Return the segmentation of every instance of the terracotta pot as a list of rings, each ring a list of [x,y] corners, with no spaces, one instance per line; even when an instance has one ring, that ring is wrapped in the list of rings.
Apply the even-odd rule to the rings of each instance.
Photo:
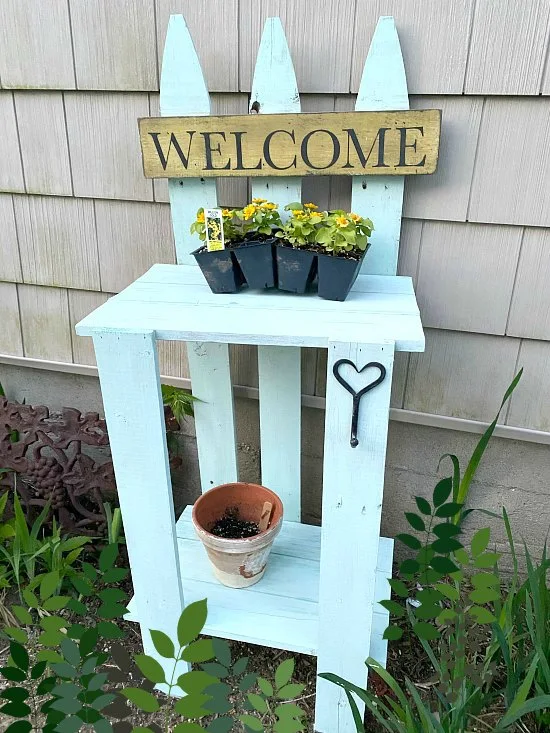
[[[279,497],[269,489],[259,485],[239,482],[222,485],[209,490],[196,501],[192,513],[192,520],[196,531],[206,550],[215,575],[222,584],[234,588],[244,588],[257,583],[263,576],[272,545],[282,526],[283,506]],[[242,520],[259,523],[263,507],[265,502],[271,502],[273,506],[271,521],[266,530],[253,537],[241,539],[229,539],[216,536],[209,531],[216,522],[225,515],[226,511],[236,507]]]

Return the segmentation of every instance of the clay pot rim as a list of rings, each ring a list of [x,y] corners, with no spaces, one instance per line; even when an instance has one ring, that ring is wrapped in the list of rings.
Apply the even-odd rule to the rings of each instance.
[[[192,521],[195,529],[211,538],[217,543],[230,545],[236,543],[243,543],[243,545],[252,541],[256,541],[277,530],[277,534],[283,522],[283,505],[279,496],[272,490],[262,485],[249,482],[243,482],[235,481],[213,487],[203,494],[196,500],[192,510]],[[228,538],[220,537],[210,532],[199,523],[196,516],[196,508],[203,496],[213,491],[220,491],[237,485],[258,488],[266,492],[272,496],[275,504],[280,504],[281,508],[281,516],[277,522],[269,525],[266,529],[251,537],[241,538]]]

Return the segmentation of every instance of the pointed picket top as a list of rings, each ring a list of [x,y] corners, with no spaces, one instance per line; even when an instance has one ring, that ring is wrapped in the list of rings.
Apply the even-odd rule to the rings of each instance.
[[[409,102],[406,77],[401,48],[395,24],[394,18],[390,16],[383,16],[379,18],[366,60],[356,102],[356,111],[365,111],[409,109]]]
[[[160,108],[162,116],[193,115],[210,115],[210,99],[202,70],[193,42],[183,15],[171,15],[169,20],[163,56],[160,89]]]
[[[375,227],[371,240],[371,247],[363,263],[361,273],[366,274],[395,275],[397,271],[404,187],[404,176],[375,176],[365,177],[355,176],[352,182],[352,210],[372,219]],[[394,19],[389,16],[383,16],[378,21],[366,60],[355,107],[356,111],[371,111],[409,109],[409,103],[403,58]]]
[[[170,15],[163,57],[160,88],[160,108],[162,116],[210,115],[210,98],[196,51],[186,23],[182,15]],[[214,207],[217,203],[215,179],[183,178],[181,179],[169,179],[168,183],[177,262],[181,264],[196,266],[195,259],[190,253],[199,246],[199,241],[189,233],[189,229],[200,207]]]
[[[298,88],[294,68],[283,27],[280,18],[274,17],[266,20],[258,52],[253,79],[251,95],[251,110],[256,102],[260,113],[295,113],[300,112],[300,102]]]

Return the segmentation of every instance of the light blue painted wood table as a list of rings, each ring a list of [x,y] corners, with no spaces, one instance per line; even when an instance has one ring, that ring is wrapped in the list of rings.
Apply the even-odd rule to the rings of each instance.
[[[207,596],[210,609],[205,633],[318,656],[318,670],[337,673],[364,687],[368,675],[364,662],[369,654],[385,664],[387,643],[381,638],[389,616],[375,601],[388,597],[394,541],[379,537],[394,351],[423,351],[424,337],[411,279],[396,276],[403,193],[403,177],[353,178],[353,210],[374,220],[376,230],[361,273],[347,301],[340,303],[270,291],[213,296],[190,254],[196,246],[188,231],[198,208],[217,206],[214,180],[170,179],[169,189],[178,265],[157,265],[78,324],[76,333],[93,336],[135,591],[128,616],[140,623],[146,653],[155,654],[148,629],[160,629],[172,634],[184,604]],[[263,580],[253,587],[237,590],[218,585],[211,574],[204,551],[192,531],[189,506],[175,523],[156,347],[157,340],[187,340],[193,394],[200,398],[195,413],[202,490],[238,479],[233,401],[228,352],[228,343],[258,344],[262,483],[279,493],[285,505],[285,522]],[[300,524],[300,347],[328,348],[323,487],[323,519],[321,528]],[[170,17],[161,78],[161,115],[209,115],[210,101],[193,44],[182,16]],[[357,110],[409,109],[403,62],[393,18],[380,18],[368,55],[356,106]],[[259,103],[261,113],[300,112],[300,102],[293,67],[280,20],[274,17],[266,22],[256,65],[251,100]],[[332,376],[333,365],[342,358],[351,360],[360,368],[372,361],[383,364],[388,377],[361,400],[357,448],[350,447],[351,396]],[[354,733],[355,728],[343,691],[324,680],[318,681],[315,725],[317,733]],[[301,178],[253,179],[252,192],[283,205],[301,198]],[[353,380],[356,389],[372,379],[367,371]]]

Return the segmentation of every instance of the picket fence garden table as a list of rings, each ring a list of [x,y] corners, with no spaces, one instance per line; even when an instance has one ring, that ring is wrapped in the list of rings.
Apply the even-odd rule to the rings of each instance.
[[[156,655],[147,630],[160,629],[173,636],[183,605],[207,597],[209,612],[205,633],[318,656],[318,672],[331,671],[364,686],[368,675],[364,662],[369,654],[385,664],[387,643],[382,637],[389,615],[376,601],[389,597],[394,540],[379,537],[394,351],[424,351],[424,336],[411,278],[396,276],[403,194],[403,176],[354,176],[352,209],[374,220],[373,244],[364,261],[362,271],[345,303],[320,300],[316,295],[295,296],[275,291],[245,291],[232,295],[212,295],[190,252],[197,246],[188,233],[198,207],[216,207],[215,179],[185,178],[168,180],[178,265],[157,265],[78,324],[76,333],[93,337],[135,591],[128,617],[140,623],[145,652]],[[193,393],[201,400],[194,409],[202,489],[238,480],[233,400],[228,349],[230,343],[258,345],[262,483],[276,491],[284,502],[285,521],[263,580],[247,589],[233,590],[217,583],[210,571],[206,555],[192,528],[189,506],[175,523],[156,347],[157,340],[186,340]],[[322,515],[322,528],[300,524],[300,437],[301,415],[300,347],[328,348]],[[194,46],[182,16],[170,17],[162,70],[160,103],[162,116],[209,115],[210,101]],[[407,110],[409,106],[403,61],[393,18],[380,18],[368,55],[355,110]],[[300,112],[300,101],[292,63],[280,20],[268,19],[260,44],[251,97],[262,114]],[[341,359],[350,359],[359,370],[372,361],[385,367],[386,378],[362,398],[357,427],[357,447],[350,445],[352,397],[333,376],[333,366]],[[353,733],[355,729],[344,692],[324,680],[318,680],[315,729],[319,733]],[[295,177],[252,178],[252,193],[283,205],[301,199],[301,178]],[[345,376],[357,390],[380,375],[374,367],[352,378],[350,369]]]

